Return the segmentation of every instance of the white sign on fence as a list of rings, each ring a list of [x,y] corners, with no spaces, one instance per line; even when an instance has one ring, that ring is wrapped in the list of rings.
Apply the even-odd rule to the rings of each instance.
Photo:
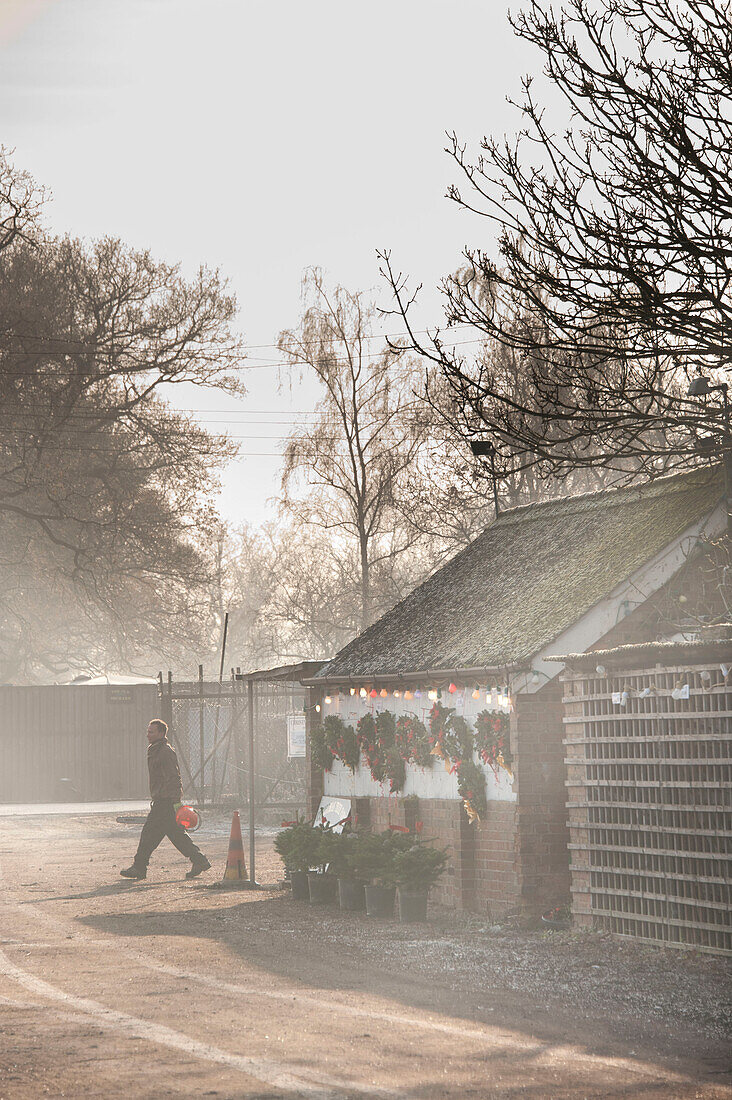
[[[306,756],[306,720],[305,715],[288,715],[287,720],[288,758],[301,758]]]

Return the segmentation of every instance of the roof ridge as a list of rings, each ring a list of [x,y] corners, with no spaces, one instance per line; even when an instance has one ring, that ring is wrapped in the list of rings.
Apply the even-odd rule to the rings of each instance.
[[[558,510],[569,513],[582,510],[600,502],[611,507],[636,499],[652,498],[668,492],[684,491],[719,479],[721,484],[722,465],[698,467],[671,474],[666,474],[648,481],[619,486],[612,486],[597,490],[573,495],[553,497],[546,500],[528,503],[503,510],[489,526],[499,523],[506,524],[516,521],[530,519],[533,514]]]

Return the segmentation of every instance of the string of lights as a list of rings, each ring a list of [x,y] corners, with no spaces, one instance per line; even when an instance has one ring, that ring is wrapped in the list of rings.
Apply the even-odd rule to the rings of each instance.
[[[408,702],[424,698],[431,703],[442,700],[445,692],[449,698],[463,691],[477,702],[484,701],[485,705],[510,710],[512,705],[509,684],[482,683],[472,682],[461,687],[452,681],[444,688],[433,683],[431,686],[419,683],[410,688],[378,688],[372,683],[353,684],[338,690],[334,689],[324,696],[323,704],[329,707],[340,694],[346,697],[357,697],[362,700],[387,699],[391,697],[396,700],[402,699]],[[319,714],[321,707],[319,703],[313,707]]]

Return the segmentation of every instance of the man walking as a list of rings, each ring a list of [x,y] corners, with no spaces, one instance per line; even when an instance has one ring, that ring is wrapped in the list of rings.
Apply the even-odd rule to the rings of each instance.
[[[147,736],[149,745],[147,754],[150,786],[151,808],[143,827],[136,855],[131,866],[119,872],[123,877],[134,879],[145,879],[149,860],[152,853],[166,835],[180,852],[192,861],[191,869],[185,876],[190,880],[211,867],[210,863],[176,819],[176,806],[182,800],[182,785],[176,752],[167,738],[168,727],[161,719],[155,719],[148,725]]]

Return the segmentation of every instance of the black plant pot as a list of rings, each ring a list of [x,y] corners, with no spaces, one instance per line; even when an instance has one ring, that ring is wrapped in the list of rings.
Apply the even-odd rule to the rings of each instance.
[[[365,909],[365,888],[362,882],[352,879],[344,877],[338,877],[338,885],[339,905],[342,910],[355,911],[360,911]]]
[[[396,888],[390,888],[368,884],[365,888],[365,902],[367,915],[374,917],[389,918],[393,917]]]
[[[409,922],[426,921],[427,917],[427,904],[428,896],[427,892],[412,893],[404,891],[400,888],[399,891],[399,918],[401,922]]]
[[[328,904],[334,902],[337,890],[337,877],[331,874],[309,871],[307,875],[309,891],[309,899],[312,904]]]
[[[293,900],[302,901],[309,901],[308,873],[305,871],[292,871],[290,874],[290,881],[292,889],[292,896]]]

